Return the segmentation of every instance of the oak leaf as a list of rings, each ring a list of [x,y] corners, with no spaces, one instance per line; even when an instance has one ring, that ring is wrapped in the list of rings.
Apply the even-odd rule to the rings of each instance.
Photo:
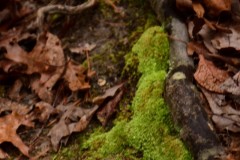
[[[194,77],[197,82],[203,87],[210,91],[217,92],[217,93],[221,93],[225,92],[220,88],[220,86],[229,76],[227,71],[217,68],[212,62],[204,58],[204,57],[201,53],[199,56],[199,63],[197,69],[198,70],[194,73]]]
[[[16,132],[20,125],[24,125],[29,127],[33,127],[33,124],[28,116],[29,115],[21,115],[15,112],[12,112],[11,114],[4,116],[0,118],[0,122],[1,126],[0,127],[0,143],[6,142],[10,142],[20,150],[25,156],[29,157],[29,147],[25,145],[21,139],[17,134],[17,132]]]

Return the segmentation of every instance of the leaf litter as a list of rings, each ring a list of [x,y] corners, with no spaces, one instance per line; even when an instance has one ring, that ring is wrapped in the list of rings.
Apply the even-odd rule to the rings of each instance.
[[[48,30],[44,21],[46,12],[65,12],[71,14],[73,11],[79,13],[91,7],[96,4],[96,0],[90,0],[76,7],[57,5],[50,5],[37,9],[36,4],[32,2],[14,0],[12,1],[1,2],[0,16],[3,21],[0,21],[0,28],[1,32],[0,37],[0,66],[1,80],[3,84],[12,85],[7,87],[6,96],[0,99],[0,143],[9,142],[13,144],[24,156],[37,159],[45,155],[51,148],[56,152],[60,145],[66,143],[70,135],[75,132],[82,132],[87,128],[93,116],[96,115],[103,126],[106,126],[109,120],[116,111],[116,108],[124,93],[123,89],[124,83],[111,87],[105,91],[105,93],[94,98],[88,97],[91,86],[91,78],[95,76],[95,71],[91,69],[91,62],[88,54],[97,46],[93,43],[81,43],[76,47],[68,49],[75,54],[86,54],[88,65],[84,65],[76,61],[69,55],[65,53],[62,43],[58,36],[52,33]],[[30,132],[29,128],[36,128],[37,133],[35,138],[31,141],[25,142],[18,131],[20,127],[24,126],[24,132]],[[48,137],[38,145],[43,148],[38,152],[34,150],[38,138],[46,130]],[[112,1],[105,2],[113,7],[114,11],[124,17],[124,9],[116,6]],[[9,158],[9,154],[0,148],[0,159]],[[72,96],[79,94],[84,95],[85,99],[73,101]],[[65,95],[61,95],[61,100],[57,97],[59,90],[66,91]],[[31,16],[32,12],[37,12],[37,17],[33,18]],[[12,12],[12,6],[18,6],[18,10],[16,9]]]
[[[187,49],[188,55],[195,57],[198,61],[194,77],[208,103],[210,109],[209,116],[212,121],[219,136],[222,140],[228,153],[220,159],[236,160],[239,159],[240,151],[239,145],[240,141],[238,133],[240,132],[240,85],[239,75],[240,59],[240,50],[239,46],[240,32],[239,18],[240,12],[240,4],[238,0],[205,0],[201,1],[185,0],[183,1],[177,0],[176,5],[179,10],[194,14],[189,15],[187,23],[189,35],[192,41],[187,43]]]

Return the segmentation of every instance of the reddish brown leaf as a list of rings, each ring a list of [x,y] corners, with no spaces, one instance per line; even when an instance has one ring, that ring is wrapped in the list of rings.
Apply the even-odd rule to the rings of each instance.
[[[123,94],[123,91],[120,91],[117,95],[104,106],[97,112],[97,116],[98,120],[102,123],[103,126],[107,126],[106,125],[109,119],[114,113],[115,111],[116,113],[116,109],[117,105],[121,99]]]
[[[220,13],[224,11],[230,11],[231,9],[231,4],[232,0],[203,0],[204,4],[208,10],[209,13],[207,14],[214,17],[219,16]]]
[[[198,18],[203,18],[205,11],[202,5],[202,4],[197,1],[193,1],[192,3],[193,9],[197,15]]]
[[[1,123],[0,130],[0,143],[6,142],[10,142],[20,150],[25,156],[29,157],[29,150],[28,146],[26,146],[16,132],[18,128],[20,125],[24,125],[29,127],[33,127],[33,124],[27,115],[21,115],[15,112],[11,112],[13,113],[0,118],[0,125]]]
[[[210,91],[217,92],[217,93],[221,93],[225,92],[220,88],[220,86],[229,76],[227,72],[227,71],[217,68],[212,62],[205,59],[203,55],[200,54],[199,57],[199,62],[197,70],[194,74],[194,77],[197,82],[203,87]]]

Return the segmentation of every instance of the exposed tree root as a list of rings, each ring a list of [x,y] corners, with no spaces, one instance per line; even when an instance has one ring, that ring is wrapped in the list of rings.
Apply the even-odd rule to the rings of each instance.
[[[42,30],[43,32],[44,24],[44,20],[46,15],[49,14],[57,13],[70,14],[79,14],[83,11],[94,6],[96,3],[97,5],[97,0],[88,0],[88,1],[83,3],[80,5],[75,6],[57,5],[49,5],[39,8],[37,12],[36,19],[28,28],[31,29],[39,29],[41,33]]]

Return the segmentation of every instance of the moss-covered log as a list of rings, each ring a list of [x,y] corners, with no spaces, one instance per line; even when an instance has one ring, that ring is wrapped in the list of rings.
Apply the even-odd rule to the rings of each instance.
[[[196,159],[203,160],[208,160],[213,159],[216,155],[224,153],[223,149],[215,133],[211,128],[211,123],[208,118],[202,106],[202,101],[199,93],[197,89],[193,83],[193,61],[187,56],[186,49],[186,44],[178,40],[179,39],[186,42],[188,41],[188,35],[187,30],[185,25],[176,14],[175,4],[174,6],[175,0],[149,0],[153,8],[162,22],[164,21],[169,23],[170,29],[171,37],[175,37],[170,41],[170,59],[171,69],[166,80],[165,89],[165,98],[170,107],[172,115],[176,124],[181,128],[181,134],[183,139],[186,143]]]

